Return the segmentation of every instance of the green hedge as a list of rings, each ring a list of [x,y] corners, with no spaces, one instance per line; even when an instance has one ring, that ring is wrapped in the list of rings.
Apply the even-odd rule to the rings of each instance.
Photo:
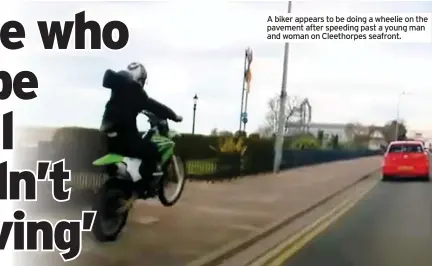
[[[52,143],[53,149],[52,155],[54,160],[65,158],[70,168],[76,171],[91,172],[99,170],[92,166],[92,162],[96,159],[106,154],[105,138],[98,130],[85,128],[72,127],[70,128],[60,128],[54,135]],[[212,159],[213,161],[224,156],[216,151],[210,148],[210,146],[217,147],[220,137],[216,136],[209,136],[185,134],[174,139],[176,146],[176,153],[187,161],[194,162]],[[251,173],[270,170],[271,163],[273,159],[273,140],[259,139],[245,139],[245,143],[247,149],[244,155],[244,173]]]
[[[256,135],[252,135],[243,140],[247,148],[242,157],[238,154],[217,152],[209,146],[218,147],[218,142],[224,137],[216,136],[211,136],[184,134],[174,139],[176,146],[176,154],[184,159],[188,176],[193,179],[206,180],[227,180],[240,176],[271,171],[273,167],[274,139],[262,139]],[[106,154],[105,138],[98,130],[94,129],[75,127],[59,128],[54,135],[51,143],[40,143],[36,160],[55,160],[66,159],[66,167],[76,173],[88,173],[101,174],[105,169],[91,165],[94,160]],[[354,151],[346,151],[332,152],[314,149],[317,145],[317,140],[310,136],[285,137],[284,148],[283,169],[299,166],[370,155],[371,153],[361,153]],[[31,160],[25,160],[27,164]]]

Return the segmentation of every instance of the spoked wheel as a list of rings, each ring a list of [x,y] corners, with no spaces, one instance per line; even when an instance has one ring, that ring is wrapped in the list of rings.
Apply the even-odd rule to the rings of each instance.
[[[168,207],[174,205],[180,198],[183,192],[186,180],[185,166],[181,158],[177,156],[173,156],[170,164],[165,175],[161,179],[159,184],[158,193],[158,197],[160,201],[163,205]]]
[[[93,210],[97,212],[92,230],[93,234],[98,241],[104,242],[115,241],[122,230],[126,223],[130,208],[129,207],[131,200],[132,194],[128,188],[124,183],[126,181],[115,179],[110,179],[103,185],[95,199],[94,203]]]

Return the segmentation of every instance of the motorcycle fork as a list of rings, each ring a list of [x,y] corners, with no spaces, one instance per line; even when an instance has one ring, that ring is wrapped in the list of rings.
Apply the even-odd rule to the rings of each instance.
[[[180,175],[180,170],[176,156],[173,156],[172,159],[173,164],[174,168],[174,173],[176,176],[177,179]]]
[[[132,208],[135,201],[140,198],[139,194],[138,193],[134,191],[132,195],[128,200],[124,200],[122,205],[117,211],[118,214],[120,214],[130,210]],[[163,175],[161,176],[155,176],[153,181],[152,182],[153,184],[152,189],[155,189],[154,186],[155,185],[160,182],[160,178],[161,179]],[[175,174],[178,174],[179,170],[178,168],[178,164],[175,157],[173,157],[174,169]],[[164,173],[166,172],[166,166],[163,167]]]

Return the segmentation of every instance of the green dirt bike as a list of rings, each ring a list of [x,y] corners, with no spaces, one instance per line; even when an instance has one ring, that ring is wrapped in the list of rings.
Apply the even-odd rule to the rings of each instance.
[[[93,235],[97,240],[102,242],[115,241],[125,225],[127,221],[128,215],[130,210],[137,199],[145,199],[157,197],[164,206],[172,206],[180,199],[185,185],[185,167],[182,159],[174,154],[174,148],[175,144],[172,140],[177,134],[169,130],[167,120],[157,118],[154,114],[147,112],[142,112],[148,117],[151,128],[142,138],[148,137],[157,144],[159,151],[162,156],[161,167],[162,165],[163,175],[143,178],[153,178],[145,188],[140,187],[136,181],[140,180],[139,169],[141,163],[140,159],[127,157],[116,154],[109,154],[102,157],[92,163],[96,166],[105,166],[109,177],[99,190],[93,204],[93,210],[97,211],[92,230]],[[165,190],[170,182],[176,182],[174,192],[170,197]]]

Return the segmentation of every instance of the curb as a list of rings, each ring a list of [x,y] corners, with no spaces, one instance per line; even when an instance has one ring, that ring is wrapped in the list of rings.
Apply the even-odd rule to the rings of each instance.
[[[348,185],[331,194],[323,199],[296,214],[287,216],[269,225],[258,232],[247,237],[227,244],[216,250],[188,263],[187,266],[214,266],[218,265],[227,259],[258,242],[264,238],[274,233],[283,227],[329,201],[345,191],[377,173],[381,168],[377,168]]]

